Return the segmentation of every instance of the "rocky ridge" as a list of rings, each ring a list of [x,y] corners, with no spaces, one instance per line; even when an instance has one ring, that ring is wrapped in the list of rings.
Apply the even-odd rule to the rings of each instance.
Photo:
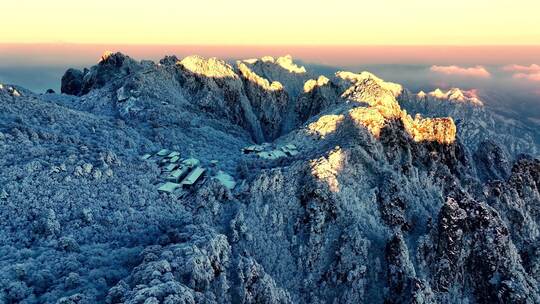
[[[501,112],[511,112],[511,109],[501,109],[491,108],[489,104],[486,104],[475,90],[461,90],[456,87],[445,92],[437,89],[427,94],[421,91],[417,95],[405,90],[397,97],[401,106],[410,112],[430,116],[451,116],[456,123],[458,135],[467,147],[473,152],[480,147],[480,143],[490,140],[498,142],[507,149],[514,157],[522,153],[529,153],[537,156],[539,152],[537,145],[538,134],[534,129],[538,127],[505,115],[501,115]]]
[[[493,131],[486,125],[471,142],[460,127],[482,122],[474,121],[495,116],[486,107],[442,100],[419,100],[398,84],[389,83],[369,73],[344,72],[320,77],[293,63],[291,57],[240,61],[234,65],[215,58],[165,56],[159,63],[137,61],[119,53],[107,53],[97,65],[84,71],[69,70],[63,78],[63,92],[73,95],[23,93],[21,97],[0,94],[0,145],[2,173],[0,177],[0,240],[0,301],[11,303],[360,303],[540,303],[538,272],[540,265],[538,242],[540,161],[533,155],[516,157],[501,146],[500,135],[478,145],[478,139],[490,137]],[[234,175],[239,184],[232,190],[210,180],[199,185],[189,195],[182,197],[156,192],[160,171],[155,163],[140,161],[140,155],[163,146],[208,163]],[[300,152],[296,156],[267,160],[240,153],[243,146],[270,140],[279,146],[293,142]],[[439,101],[451,115],[429,115],[416,109],[436,109]],[[457,116],[462,109],[470,109],[470,115]],[[514,133],[502,132],[508,140]]]

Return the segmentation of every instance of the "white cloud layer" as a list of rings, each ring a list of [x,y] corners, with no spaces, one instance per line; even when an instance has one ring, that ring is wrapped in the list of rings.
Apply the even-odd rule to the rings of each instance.
[[[434,65],[429,69],[434,72],[449,75],[454,75],[470,77],[487,78],[491,77],[490,73],[487,69],[482,66],[478,65],[474,67],[462,67],[454,65],[446,66],[442,66]]]
[[[513,64],[511,65],[507,65],[502,68],[505,71],[513,73],[512,77],[515,79],[521,79],[530,81],[535,82],[540,82],[540,65],[536,64],[532,64],[528,66],[522,65]]]
[[[540,65],[534,64],[528,66],[513,64],[511,65],[507,65],[503,67],[504,72],[505,71],[511,72],[530,73],[540,73]]]
[[[535,72],[537,73],[515,73],[513,76],[513,78],[518,79],[523,79],[536,82],[540,82],[540,72]]]

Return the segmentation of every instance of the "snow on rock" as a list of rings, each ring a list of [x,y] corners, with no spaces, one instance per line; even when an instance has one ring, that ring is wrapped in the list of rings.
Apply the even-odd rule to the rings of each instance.
[[[286,70],[292,73],[298,73],[296,74],[306,73],[306,71],[305,67],[296,65],[293,61],[293,59],[291,55],[284,55],[286,56],[278,57],[276,61],[276,64],[280,66]]]
[[[328,84],[330,80],[324,76],[322,74],[317,80],[311,79],[305,82],[303,89],[304,93],[309,93],[313,91],[316,87],[321,87]]]
[[[508,112],[508,109],[495,107],[480,99],[479,94],[476,90],[464,90],[455,88],[447,91],[435,90],[427,94],[422,92],[415,95],[405,90],[398,98],[400,105],[410,113],[426,116],[445,116],[452,117],[457,127],[457,135],[470,151],[470,153],[474,153],[482,142],[489,140],[497,142],[506,148],[510,154],[514,157],[521,153],[530,153],[538,156],[539,150],[535,143],[537,136],[534,130],[537,126],[510,116],[501,115],[500,112]],[[482,99],[496,98],[484,93]]]
[[[341,71],[336,73],[336,77],[343,80],[350,82],[354,84],[368,81],[368,80],[378,84],[385,90],[389,91],[396,97],[402,93],[403,89],[401,85],[395,83],[387,82],[378,77],[371,73],[365,71],[357,74],[351,72]]]
[[[261,127],[266,141],[272,140],[281,135],[282,127],[285,117],[289,101],[288,96],[280,82],[274,81],[270,82],[251,71],[249,67],[241,62],[238,65],[241,77],[244,81],[244,85],[247,97],[250,101],[254,112],[261,124]]]
[[[274,91],[283,90],[283,86],[280,82],[276,81],[272,81],[271,84],[269,80],[262,77],[253,72],[248,66],[241,62],[238,62],[238,67],[241,74],[244,78],[266,90],[270,91]]]
[[[344,165],[345,159],[345,155],[340,147],[336,147],[334,150],[329,153],[327,158],[323,157],[319,159],[311,161],[311,173],[317,178],[326,182],[331,191],[335,192],[339,192],[339,183],[337,177],[342,169]]]
[[[8,94],[9,96],[16,97],[20,97],[23,95],[21,91],[16,88],[12,86],[6,85],[5,87],[4,85],[0,83],[0,94]]]
[[[515,157],[515,152],[538,147],[537,131],[485,106],[479,107],[420,94],[416,96],[369,73],[343,73],[322,77],[304,72],[289,59],[261,58],[232,65],[218,59],[192,56],[180,60],[169,55],[156,64],[113,52],[87,71],[67,71],[62,86],[73,95],[49,94],[37,95],[14,86],[22,94],[17,98],[0,89],[0,303],[449,303],[540,303],[539,276],[539,162],[536,155]],[[164,148],[180,152],[181,156],[198,158],[202,165],[230,173],[237,184],[229,190],[212,178],[204,178],[181,198],[157,192],[161,171],[156,163],[141,160],[142,154]],[[275,147],[294,145],[299,153],[277,159],[265,159],[241,152],[243,147],[268,141]],[[447,97],[458,100],[467,93],[454,91]]]
[[[215,78],[238,78],[232,67],[224,61],[213,57],[207,59],[196,55],[186,57],[177,63],[185,69],[193,73],[203,76]]]
[[[313,133],[318,135],[323,138],[327,135],[335,132],[340,124],[344,121],[345,117],[344,115],[324,115],[314,122],[310,123],[308,126],[309,131]]]
[[[428,96],[432,98],[439,99],[443,99],[452,102],[468,103],[475,106],[483,106],[484,104],[479,98],[477,94],[476,90],[462,90],[458,88],[453,88],[445,92],[438,88],[433,91],[427,94],[422,91],[417,94],[417,98],[422,99],[426,99]]]
[[[98,64],[89,69],[82,71],[70,69],[66,72],[62,78],[62,93],[73,95],[83,95],[88,94],[91,90],[100,88],[111,82],[126,76],[133,72],[142,69],[142,65],[131,58],[121,53],[106,52],[102,57]]]
[[[304,122],[310,118],[336,105],[345,102],[340,96],[341,94],[341,89],[332,81],[324,76],[319,76],[316,80],[314,79],[307,80],[303,85],[303,92],[299,96],[294,109],[296,116],[300,122]]]
[[[242,63],[248,66],[251,71],[264,78],[269,80],[271,82],[279,82],[285,89],[292,100],[294,102],[298,95],[301,94],[304,82],[314,76],[308,72],[305,68],[294,63],[293,58],[289,55],[276,58],[267,56],[260,59],[246,60],[242,61]]]
[[[452,118],[422,118],[418,116],[413,119],[406,111],[402,110],[395,96],[400,94],[402,90],[401,86],[386,82],[368,73],[358,74],[339,72],[339,77],[353,81],[354,85],[347,89],[341,97],[359,102],[364,102],[370,105],[366,108],[358,107],[349,111],[349,114],[353,120],[369,129],[374,136],[378,137],[382,128],[386,125],[387,121],[396,120],[401,120],[405,129],[415,141],[435,141],[441,143],[449,144],[455,141],[456,127]]]
[[[240,303],[249,304],[261,303],[262,304],[282,304],[293,303],[287,291],[281,288],[277,287],[275,282],[272,277],[265,272],[263,267],[251,258],[241,257],[238,266],[238,273],[240,280],[239,293]]]
[[[162,245],[149,246],[141,252],[142,262],[134,268],[131,274],[109,290],[107,297],[107,303],[147,303],[152,300],[158,303],[229,303],[231,299],[227,296],[229,285],[226,270],[229,266],[230,248],[225,236],[217,234],[207,227],[188,226],[182,231],[170,231]]]
[[[370,108],[358,107],[349,111],[349,114],[353,121],[363,126],[369,130],[375,137],[379,137],[382,129],[386,124],[386,120],[379,110],[375,108]]]
[[[456,127],[452,118],[423,118],[416,116],[413,120],[410,116],[406,114],[402,116],[402,121],[404,124],[405,129],[412,137],[416,141],[435,141],[440,143],[449,144],[453,143],[456,139]]]

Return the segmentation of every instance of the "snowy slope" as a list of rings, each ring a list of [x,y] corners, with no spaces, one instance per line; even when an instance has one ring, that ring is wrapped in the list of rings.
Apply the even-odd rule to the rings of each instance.
[[[540,191],[540,164],[536,129],[519,132],[520,122],[501,116],[478,104],[468,104],[457,91],[447,95],[420,99],[398,84],[389,83],[369,73],[340,72],[330,78],[311,74],[287,56],[227,63],[219,59],[191,56],[180,60],[170,55],[159,62],[139,62],[119,53],[105,55],[99,64],[85,71],[68,70],[62,81],[64,94],[36,94],[20,88],[16,93],[5,84],[0,90],[0,303],[254,303],[540,303]],[[196,157],[205,168],[214,165],[233,176],[238,184],[232,191],[208,177],[183,196],[157,192],[162,179],[159,165],[140,156],[163,148],[179,151],[183,157]],[[294,143],[300,154],[273,160],[242,153],[242,147],[265,142],[278,146]],[[516,154],[528,151],[532,156]]]

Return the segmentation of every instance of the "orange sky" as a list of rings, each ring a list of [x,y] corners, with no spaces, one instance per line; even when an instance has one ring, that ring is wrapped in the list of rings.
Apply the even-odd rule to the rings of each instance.
[[[423,0],[380,0],[376,1],[344,0],[280,0],[264,1],[242,0],[196,0],[192,1],[158,0],[149,1],[107,0],[77,1],[69,0],[19,0],[15,1],[2,1],[2,10],[0,43],[64,43],[222,45],[442,45],[540,45],[540,0],[459,0],[445,1]]]
[[[242,0],[200,0],[192,1],[158,0],[149,1],[107,0],[78,1],[68,0],[18,0],[2,2],[2,16],[0,20],[0,66],[23,64],[45,64],[77,65],[94,63],[104,50],[121,51],[139,59],[160,59],[164,54],[216,56],[223,58],[242,58],[290,54],[305,61],[331,65],[378,63],[463,64],[467,65],[488,64],[527,64],[540,62],[540,0],[460,0],[444,1],[422,0],[379,0],[375,1],[343,0],[280,0],[264,1]]]
[[[151,59],[156,60],[168,54],[174,54],[180,57],[195,54],[206,56],[216,56],[222,58],[243,58],[260,57],[266,55],[272,55],[276,56],[288,54],[308,62],[337,66],[346,66],[352,64],[368,64],[373,63],[394,64],[459,64],[466,65],[489,64],[527,64],[540,62],[540,46],[300,46],[296,45],[268,46],[215,46],[193,45],[189,46],[173,45],[129,45],[107,44],[0,44],[0,66],[25,64],[23,65],[90,65],[97,62],[104,50],[121,51],[137,59]]]

